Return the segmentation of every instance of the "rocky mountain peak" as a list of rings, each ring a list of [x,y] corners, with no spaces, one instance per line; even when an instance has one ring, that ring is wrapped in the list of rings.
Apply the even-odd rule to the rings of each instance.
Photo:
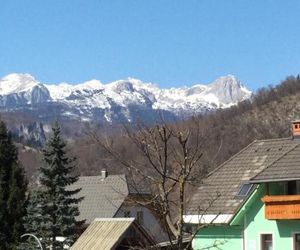
[[[83,83],[76,85],[78,89],[98,89],[103,88],[102,84],[99,80],[93,79],[88,81],[87,81]]]
[[[245,86],[243,85],[239,79],[232,75],[229,75],[218,78],[215,81],[208,85],[209,89],[208,93],[214,93],[219,100],[223,105],[232,105],[238,102],[246,99],[250,97],[251,95],[251,91],[247,90]]]
[[[134,90],[133,83],[129,80],[120,80],[115,82],[114,82],[111,84],[110,85],[113,91],[115,91],[117,93],[121,94],[123,91],[134,92]]]
[[[0,80],[0,94],[3,95],[7,95],[13,93],[17,93],[27,91],[39,85],[39,82],[32,76],[29,74],[13,73],[8,75],[1,79]]]
[[[21,83],[28,82],[36,82],[37,84],[37,80],[30,74],[26,73],[13,73],[9,74],[2,78],[2,80],[4,80],[10,82],[17,82]]]
[[[232,75],[226,75],[228,76],[223,76],[218,78],[210,84],[208,86],[212,88],[219,88],[223,89],[228,88],[241,88],[243,86],[239,79]]]

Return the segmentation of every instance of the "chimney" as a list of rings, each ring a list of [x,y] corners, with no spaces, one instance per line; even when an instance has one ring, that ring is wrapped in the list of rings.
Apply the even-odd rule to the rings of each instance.
[[[300,138],[300,120],[295,120],[297,121],[292,121],[292,132],[293,138]]]
[[[101,172],[101,178],[104,179],[108,176],[108,173],[106,169],[102,169]]]

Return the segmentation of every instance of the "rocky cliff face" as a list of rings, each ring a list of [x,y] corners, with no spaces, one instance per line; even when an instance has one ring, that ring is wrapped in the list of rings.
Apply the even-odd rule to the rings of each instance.
[[[18,124],[10,125],[10,130],[12,133],[13,137],[16,142],[18,142],[36,147],[40,147],[44,145],[46,141],[46,134],[44,130],[44,126],[42,123],[38,122],[31,122],[27,123],[22,123]]]

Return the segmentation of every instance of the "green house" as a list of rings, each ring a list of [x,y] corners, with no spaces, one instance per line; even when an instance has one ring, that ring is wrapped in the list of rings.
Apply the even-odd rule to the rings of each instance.
[[[196,228],[200,225],[205,226],[197,231],[192,243],[193,249],[253,250],[300,250],[300,138],[298,134],[300,127],[300,122],[293,122],[293,138],[255,141],[239,152],[208,175],[192,198],[184,217],[186,223]]]

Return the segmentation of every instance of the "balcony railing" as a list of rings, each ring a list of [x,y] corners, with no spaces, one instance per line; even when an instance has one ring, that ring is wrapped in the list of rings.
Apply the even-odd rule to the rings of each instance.
[[[262,198],[262,200],[265,204],[265,218],[271,220],[292,219],[300,219],[300,195],[279,195],[269,196],[267,195]]]

